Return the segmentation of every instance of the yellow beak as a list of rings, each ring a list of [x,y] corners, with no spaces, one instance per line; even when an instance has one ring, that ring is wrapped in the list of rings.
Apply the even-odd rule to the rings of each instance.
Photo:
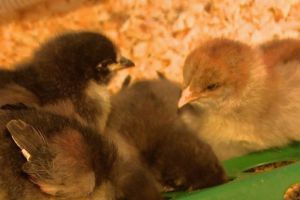
[[[183,90],[181,94],[181,96],[178,102],[178,108],[180,108],[189,103],[199,98],[200,96],[200,95],[192,91],[191,90],[189,85],[188,87]]]
[[[111,72],[115,72],[120,70],[128,68],[133,67],[135,66],[134,62],[124,57],[120,57],[120,58],[117,62],[117,63],[110,64],[108,67]]]

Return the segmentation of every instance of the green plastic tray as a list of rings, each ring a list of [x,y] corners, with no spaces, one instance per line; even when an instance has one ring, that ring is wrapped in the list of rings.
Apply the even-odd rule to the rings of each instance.
[[[244,156],[224,161],[223,164],[228,175],[228,176],[232,178],[232,181],[219,186],[192,192],[183,192],[165,193],[165,198],[173,200],[282,200],[285,192],[292,184],[300,183],[300,158],[300,143],[295,144],[282,148],[272,149],[254,153]],[[262,165],[277,162],[280,161],[295,161],[294,163],[268,171],[255,173],[245,172],[247,170]]]

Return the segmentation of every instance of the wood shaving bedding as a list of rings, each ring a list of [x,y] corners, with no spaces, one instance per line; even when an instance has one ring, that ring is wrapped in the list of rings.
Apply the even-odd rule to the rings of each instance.
[[[284,166],[294,163],[294,161],[283,161],[279,162],[276,162],[268,164],[263,165],[256,167],[250,169],[244,172],[254,173],[261,172],[263,172],[270,171],[276,168],[284,167]]]

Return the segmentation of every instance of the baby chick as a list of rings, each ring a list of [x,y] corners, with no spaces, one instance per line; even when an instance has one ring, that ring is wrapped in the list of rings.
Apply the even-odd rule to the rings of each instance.
[[[300,140],[299,124],[300,114],[300,61],[300,46],[298,41],[288,40],[267,43],[258,48],[253,48],[243,43],[226,39],[215,39],[208,41],[191,52],[186,59],[183,70],[184,88],[178,103],[179,109],[189,103],[193,108],[193,112],[187,112],[183,118],[198,132],[198,136],[211,145],[219,158],[223,160],[242,155],[254,151],[285,145],[296,140]]]
[[[177,104],[180,94],[180,87],[176,84],[167,80],[162,79],[160,80],[151,80],[139,81],[123,89],[118,93],[112,96],[111,100],[112,104],[112,111],[108,121],[106,133],[110,135],[116,142],[119,151],[125,158],[135,160],[148,168],[160,185],[165,188],[184,189],[195,189],[207,187],[223,183],[225,180],[225,175],[223,170],[215,155],[209,145],[199,140],[193,133],[183,122],[177,113]]]
[[[23,109],[10,107],[0,111],[0,195],[1,199],[12,200],[29,200],[36,199],[47,200],[54,199],[107,200],[122,199],[139,200],[143,199],[150,200],[161,200],[162,198],[159,193],[152,178],[143,167],[124,160],[117,153],[116,148],[110,140],[99,134],[92,129],[83,126],[74,120],[57,115],[34,109]]]
[[[108,91],[105,86],[108,82],[115,71],[125,67],[130,67],[134,65],[131,61],[120,56],[116,47],[108,38],[101,34],[93,32],[83,31],[78,32],[69,32],[51,39],[43,44],[36,50],[31,59],[27,60],[16,66],[14,70],[0,70],[0,105],[19,103],[23,103],[29,105],[41,106],[45,109],[67,116],[72,116],[84,123],[91,125],[103,131],[110,108]],[[112,64],[118,64],[123,67],[118,67]]]

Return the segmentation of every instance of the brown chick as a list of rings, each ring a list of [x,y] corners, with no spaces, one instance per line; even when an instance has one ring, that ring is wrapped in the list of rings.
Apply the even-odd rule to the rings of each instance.
[[[177,104],[180,94],[180,85],[164,79],[159,80],[145,80],[136,82],[112,96],[112,111],[108,121],[107,129],[106,133],[110,135],[116,142],[118,150],[124,157],[139,162],[149,170],[149,171],[164,188],[185,189],[196,189],[213,186],[223,183],[226,178],[225,173],[220,163],[209,145],[198,139],[186,125],[177,113]]]
[[[38,199],[43,200],[63,199],[72,200],[113,200],[117,199],[136,200],[144,199],[147,200],[161,200],[161,197],[152,178],[142,166],[136,165],[136,163],[126,161],[117,154],[116,148],[110,140],[99,134],[92,129],[83,126],[77,122],[61,116],[34,109],[15,109],[11,108],[7,110],[0,110],[0,200],[34,200]]]
[[[198,132],[198,136],[203,139],[211,145],[219,158],[223,160],[267,148],[282,146],[294,141],[300,140],[299,122],[300,116],[300,56],[299,41],[287,40],[265,44],[258,48],[253,48],[243,43],[226,39],[214,39],[206,42],[191,52],[186,59],[183,70],[184,88],[178,103],[179,109],[187,104],[193,107],[193,112],[185,112],[184,119]]]
[[[269,66],[275,66],[273,65],[283,64],[293,60],[296,61],[300,62],[300,41],[296,39],[283,39],[281,40],[275,40],[264,43],[260,46],[260,48],[263,52],[264,59],[265,63]]]

